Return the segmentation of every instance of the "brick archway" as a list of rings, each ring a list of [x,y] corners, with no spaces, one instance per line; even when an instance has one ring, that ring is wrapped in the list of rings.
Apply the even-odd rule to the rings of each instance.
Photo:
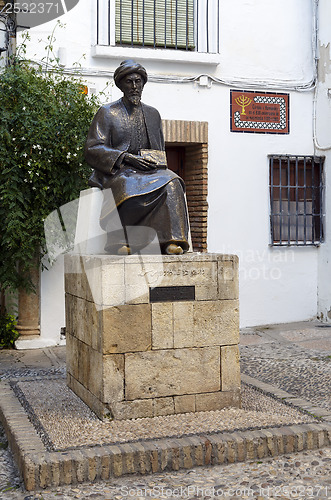
[[[187,199],[193,247],[194,251],[207,252],[207,225],[208,205],[207,200],[208,178],[208,123],[204,122],[173,120],[163,120],[163,129],[165,138],[166,148],[170,148],[179,147],[183,152],[184,164],[182,177],[183,176],[186,186]]]

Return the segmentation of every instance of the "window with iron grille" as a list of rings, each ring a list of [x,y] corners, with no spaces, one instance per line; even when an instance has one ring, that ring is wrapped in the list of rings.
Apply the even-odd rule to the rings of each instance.
[[[194,37],[194,0],[116,0],[116,43],[122,45],[130,45],[159,47],[191,50],[195,50]]]
[[[299,156],[285,155],[279,156],[269,155],[270,167],[270,202],[271,244],[275,246],[282,246],[295,245],[300,246],[317,245],[322,242],[324,237],[323,230],[324,215],[323,210],[323,175],[324,157],[310,156]]]

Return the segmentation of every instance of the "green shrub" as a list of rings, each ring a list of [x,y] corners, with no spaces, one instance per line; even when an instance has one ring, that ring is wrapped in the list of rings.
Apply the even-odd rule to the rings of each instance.
[[[14,342],[18,339],[19,335],[16,329],[17,322],[14,316],[9,314],[0,314],[0,349],[7,349],[14,348]]]
[[[52,211],[77,198],[81,190],[86,188],[91,169],[84,160],[83,151],[88,129],[99,104],[97,98],[86,95],[82,90],[84,82],[76,78],[66,76],[60,68],[49,69],[48,56],[51,49],[51,44],[48,49],[46,66],[36,64],[18,57],[0,73],[0,218],[1,222],[0,243],[0,287],[4,290],[33,289],[29,273],[32,268],[39,264],[46,251],[44,236],[44,220]]]

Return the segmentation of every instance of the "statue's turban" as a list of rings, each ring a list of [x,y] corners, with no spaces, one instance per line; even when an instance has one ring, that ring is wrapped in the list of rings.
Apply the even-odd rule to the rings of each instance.
[[[120,87],[120,81],[127,75],[133,73],[137,73],[141,75],[144,80],[144,83],[148,82],[147,81],[147,73],[144,67],[132,60],[124,60],[120,65],[115,71],[114,74],[114,80],[117,87]]]

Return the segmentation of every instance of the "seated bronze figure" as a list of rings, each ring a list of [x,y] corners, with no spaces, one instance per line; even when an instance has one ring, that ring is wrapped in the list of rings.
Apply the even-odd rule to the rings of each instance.
[[[100,225],[107,233],[106,252],[113,254],[129,254],[139,250],[148,244],[148,231],[132,231],[129,240],[125,229],[130,227],[151,228],[151,234],[157,234],[162,254],[181,254],[188,250],[188,219],[183,180],[166,166],[164,149],[165,148],[160,115],[156,109],[141,103],[142,92],[147,79],[146,69],[132,60],[122,61],[114,74],[114,81],[124,94],[120,100],[102,106],[93,119],[86,142],[85,153],[86,160],[94,169],[88,184],[104,190],[104,199],[100,219]],[[124,231],[113,231],[112,219],[114,215],[114,204],[114,200]],[[111,192],[113,196],[107,196],[107,192]]]

